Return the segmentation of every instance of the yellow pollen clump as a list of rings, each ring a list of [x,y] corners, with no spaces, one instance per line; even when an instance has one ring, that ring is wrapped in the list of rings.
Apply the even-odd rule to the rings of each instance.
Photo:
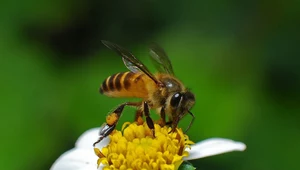
[[[113,125],[118,119],[118,115],[115,113],[113,113],[109,115],[106,117],[106,123],[109,125]]]
[[[138,170],[142,169],[161,170],[170,170],[177,169],[183,161],[182,157],[188,156],[188,152],[184,150],[191,144],[193,144],[193,142],[189,140],[188,136],[184,135],[181,129],[176,129],[176,132],[168,134],[171,130],[171,128],[166,126],[162,127],[155,123],[155,139],[152,135],[152,131],[148,127],[146,123],[139,125],[135,123],[131,124],[127,122],[128,123],[124,123],[122,132],[115,130],[109,137],[110,139],[110,143],[100,151],[98,148],[94,149],[96,154],[99,158],[97,162],[98,167],[101,163],[105,165],[104,170],[114,169],[127,170],[125,169]]]

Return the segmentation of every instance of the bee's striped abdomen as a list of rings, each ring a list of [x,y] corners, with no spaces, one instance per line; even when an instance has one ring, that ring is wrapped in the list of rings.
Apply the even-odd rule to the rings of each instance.
[[[100,93],[111,97],[135,97],[144,98],[148,97],[148,91],[146,87],[146,82],[148,82],[149,77],[142,73],[125,72],[123,73],[118,73],[111,76],[104,80],[100,88]]]
[[[118,73],[108,77],[108,78],[104,80],[100,88],[100,93],[102,94],[106,92],[113,91],[120,91],[122,87],[121,83],[121,79],[127,72],[125,73]]]

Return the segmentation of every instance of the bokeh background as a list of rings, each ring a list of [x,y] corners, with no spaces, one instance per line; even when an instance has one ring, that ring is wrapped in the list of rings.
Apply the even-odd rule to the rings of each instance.
[[[197,102],[192,111],[196,116],[196,120],[188,134],[192,140],[197,141],[212,137],[222,137],[242,141],[248,145],[246,152],[234,152],[191,162],[200,170],[254,170],[295,169],[299,168],[300,138],[300,96],[299,92],[300,82],[299,29],[300,1],[233,1],[171,1],[139,0],[117,1],[87,0],[42,1],[32,0],[22,1],[13,1],[1,2],[0,13],[0,50],[1,130],[0,159],[1,169],[49,169],[52,163],[65,151],[72,148],[76,140],[85,130],[99,126],[104,122],[106,114],[120,103],[129,100],[109,98],[98,93],[101,82],[109,75],[127,70],[119,57],[100,43],[102,39],[117,43],[129,49],[153,71],[154,71],[148,56],[148,46],[150,42],[157,42],[163,46],[171,58],[176,75],[195,93]],[[133,108],[127,108],[119,124],[133,120]],[[180,127],[185,128],[191,117],[187,117],[180,123]]]

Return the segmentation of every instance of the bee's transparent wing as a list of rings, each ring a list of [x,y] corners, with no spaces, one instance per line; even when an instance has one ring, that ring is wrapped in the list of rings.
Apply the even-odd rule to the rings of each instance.
[[[149,76],[155,83],[159,83],[159,82],[155,77],[142,62],[137,59],[134,55],[124,48],[116,44],[106,41],[102,40],[102,42],[105,46],[114,51],[121,56],[122,56],[123,61],[126,67],[131,71],[135,73],[138,72],[142,72]]]
[[[134,64],[123,57],[122,58],[123,62],[126,67],[132,72],[134,73],[141,72],[141,70],[135,65]]]
[[[152,60],[157,70],[162,73],[166,73],[172,75],[174,75],[174,73],[171,62],[168,56],[162,47],[161,47],[157,44],[156,43],[152,43],[149,48],[150,52],[149,51]]]

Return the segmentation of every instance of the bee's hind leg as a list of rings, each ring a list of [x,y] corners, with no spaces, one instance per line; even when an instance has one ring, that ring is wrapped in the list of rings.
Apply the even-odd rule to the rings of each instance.
[[[100,142],[106,137],[112,133],[116,126],[122,113],[124,108],[126,105],[131,106],[140,106],[141,104],[141,102],[127,102],[120,105],[111,113],[106,117],[106,122],[102,128],[100,130],[99,135],[99,139],[93,144],[94,148],[96,144]]]

